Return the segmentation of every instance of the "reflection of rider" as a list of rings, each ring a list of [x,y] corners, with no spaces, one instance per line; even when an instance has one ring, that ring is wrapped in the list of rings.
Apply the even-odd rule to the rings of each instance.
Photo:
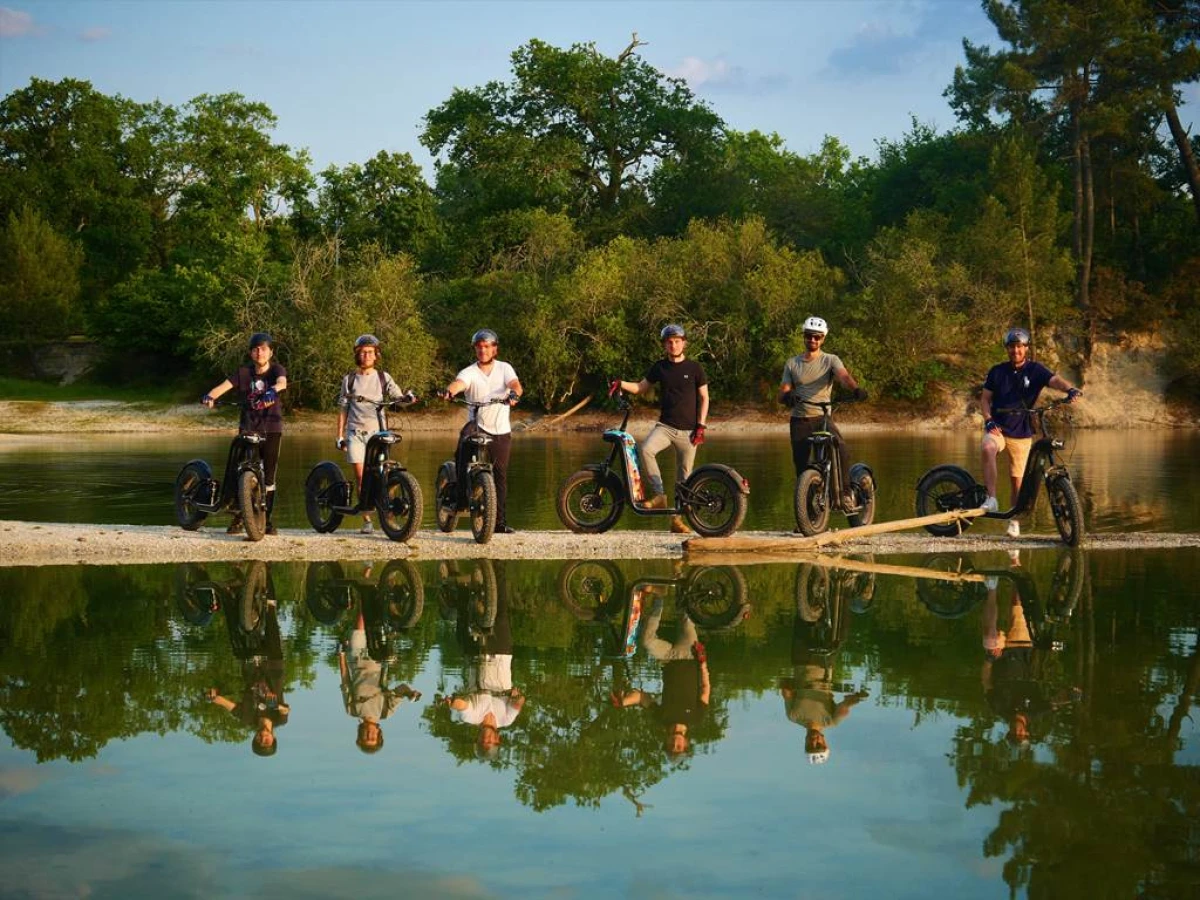
[[[821,764],[827,761],[830,753],[825,733],[827,729],[840,724],[849,714],[852,707],[869,696],[865,689],[844,695],[840,702],[836,701],[833,679],[834,658],[846,636],[849,620],[845,607],[850,602],[839,593],[835,598],[810,595],[813,570],[810,566],[800,566],[797,573],[797,609],[794,621],[791,658],[793,675],[780,681],[780,692],[788,719],[806,729],[805,748],[810,764]],[[825,573],[817,572],[818,584],[824,583]],[[828,603],[836,603],[840,608],[827,611]]]
[[[672,757],[679,757],[687,751],[690,743],[689,734],[702,720],[710,704],[711,687],[705,647],[698,639],[695,625],[686,614],[682,616],[677,637],[673,643],[657,636],[662,615],[664,586],[642,585],[634,591],[635,601],[646,602],[653,595],[653,605],[644,622],[641,641],[646,650],[662,664],[662,693],[659,699],[648,692],[637,690],[612,695],[612,702],[619,707],[637,706],[655,709],[659,721],[665,729],[664,747]]]
[[[496,533],[510,534],[514,531],[507,522],[506,512],[507,492],[507,474],[511,452],[510,407],[516,405],[524,391],[514,368],[507,362],[497,360],[498,335],[490,329],[482,329],[473,335],[472,342],[477,362],[459,372],[440,395],[447,398],[463,391],[467,400],[478,403],[499,399],[507,399],[507,404],[494,404],[470,409],[468,422],[461,431],[456,456],[456,469],[458,482],[460,506],[466,506],[467,487],[466,478],[469,451],[465,439],[478,431],[491,436],[490,455],[496,490]]]
[[[262,446],[266,499],[266,534],[276,534],[276,529],[272,520],[276,488],[275,484],[283,429],[282,404],[278,396],[287,386],[287,373],[283,366],[273,360],[272,339],[268,333],[260,332],[251,336],[249,343],[250,366],[242,366],[213,388],[201,399],[204,405],[211,408],[219,397],[235,387],[241,397],[242,407],[239,430],[244,433],[256,433],[264,435],[266,439]],[[243,526],[241,516],[236,513],[226,532],[233,534],[240,532]]]
[[[457,633],[463,651],[471,657],[466,692],[445,698],[455,720],[479,727],[477,748],[481,756],[493,757],[497,754],[501,739],[499,730],[514,723],[527,700],[519,688],[513,687],[512,674],[513,646],[506,591],[502,589],[498,595],[495,621],[485,634],[473,632],[470,625],[473,610],[459,609]]]
[[[697,447],[704,443],[709,404],[707,376],[698,362],[686,359],[687,340],[683,326],[670,323],[659,332],[665,357],[655,362],[639,382],[618,381],[619,388],[633,394],[641,394],[650,390],[653,384],[660,384],[661,408],[659,419],[638,449],[649,491],[645,504],[651,508],[665,509],[667,505],[663,480],[656,456],[668,446],[674,447],[676,460],[676,484],[686,481],[692,470]],[[673,516],[671,524],[671,532],[684,533],[688,530],[681,517]]]
[[[371,401],[395,400],[413,396],[402,392],[390,374],[375,368],[381,359],[380,342],[373,334],[363,334],[356,340],[354,349],[356,369],[343,376],[339,395],[336,446],[346,452],[347,458],[354,468],[361,499],[361,491],[367,441],[379,429],[379,419],[374,406],[358,401],[358,397]],[[372,525],[369,511],[364,511],[361,533],[371,533]]]
[[[1029,744],[1031,721],[1069,702],[1072,697],[1048,698],[1038,677],[1038,655],[1040,651],[1036,650],[1017,581],[1013,579],[1007,627],[1001,630],[999,624],[998,579],[993,576],[986,578],[987,595],[982,611],[982,633],[985,656],[981,672],[981,680],[988,705],[1008,723],[1008,740],[1019,747]]]
[[[391,689],[384,681],[384,665],[372,658],[367,649],[367,637],[364,617],[360,611],[348,646],[339,646],[339,666],[344,704],[347,714],[360,720],[357,730],[356,744],[365,753],[375,753],[383,747],[384,738],[379,722],[390,716],[404,700],[417,701],[422,695],[405,683]]]
[[[205,694],[210,701],[226,710],[236,719],[254,730],[251,747],[254,753],[260,756],[272,756],[277,750],[275,728],[287,724],[290,709],[283,696],[284,675],[282,646],[275,599],[268,598],[263,613],[261,640],[247,641],[234,621],[234,614],[230,614],[229,636],[234,655],[241,660],[243,686],[241,698],[236,702],[221,695],[216,688],[210,688]]]

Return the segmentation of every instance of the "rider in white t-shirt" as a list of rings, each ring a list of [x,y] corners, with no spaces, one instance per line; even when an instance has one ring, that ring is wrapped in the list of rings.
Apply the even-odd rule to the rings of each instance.
[[[471,408],[470,417],[460,434],[456,458],[461,498],[466,468],[465,438],[479,430],[493,437],[490,450],[497,497],[497,520],[495,534],[514,534],[506,519],[507,474],[511,450],[510,408],[518,403],[524,390],[515,371],[509,363],[495,359],[498,352],[498,336],[491,329],[482,329],[473,335],[472,342],[477,362],[460,371],[440,395],[447,398],[463,393],[467,400],[475,402],[504,399],[505,403]]]

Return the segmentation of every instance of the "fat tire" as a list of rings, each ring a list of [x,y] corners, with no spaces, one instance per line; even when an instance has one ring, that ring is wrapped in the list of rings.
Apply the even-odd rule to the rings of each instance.
[[[390,540],[407,543],[419,528],[422,515],[423,498],[421,488],[415,477],[408,471],[393,465],[387,470],[381,492],[378,496],[376,506],[381,527]]]
[[[239,507],[247,537],[254,542],[261,541],[266,535],[266,515],[265,490],[256,471],[248,469],[241,472],[238,479],[238,495]]]
[[[1064,544],[1069,547],[1078,547],[1084,535],[1084,526],[1081,502],[1070,478],[1066,474],[1051,475],[1046,482],[1047,496],[1055,523]]]
[[[691,529],[702,537],[723,537],[731,535],[741,527],[747,511],[747,500],[738,481],[728,472],[719,467],[707,467],[691,474],[686,483],[689,497],[697,498],[684,504],[683,512]]]
[[[559,518],[571,532],[583,534],[597,534],[606,532],[614,526],[622,514],[625,501],[622,483],[614,476],[605,476],[590,470],[579,470],[564,480],[558,491],[556,506]]]
[[[305,597],[306,605],[315,619],[322,625],[333,626],[349,608],[343,603],[335,601],[334,586],[342,584],[346,580],[341,563],[326,561],[312,563],[308,566],[305,579]]]
[[[305,506],[306,514],[311,526],[319,533],[331,533],[337,529],[343,520],[343,515],[335,510],[331,492],[336,485],[344,484],[346,480],[339,466],[332,462],[326,461],[315,466],[306,478],[305,487]]]
[[[419,571],[409,560],[391,560],[385,567],[379,579],[379,595],[382,599],[387,620],[390,625],[401,630],[409,630],[417,624],[422,616],[425,599],[424,585]]]
[[[470,517],[472,534],[477,544],[487,544],[491,539],[495,530],[497,514],[497,498],[494,477],[490,471],[477,471],[470,474],[470,487],[468,497],[468,512]]]
[[[926,473],[919,481],[916,490],[916,513],[919,517],[956,510],[972,508],[972,499],[970,495],[977,483],[969,475],[952,468],[936,468]],[[923,526],[927,532],[938,537],[953,537],[968,529],[973,523],[972,519],[965,518],[954,522]]]
[[[446,462],[440,467],[435,484],[435,516],[438,529],[444,533],[452,533],[457,526],[459,517],[457,492],[455,472],[455,462]]]
[[[206,464],[194,461],[186,464],[177,477],[174,488],[174,505],[178,524],[185,530],[194,531],[201,527],[208,514],[197,506],[193,499],[196,491],[212,476]]]
[[[827,530],[830,517],[830,500],[824,477],[816,468],[806,468],[796,480],[794,498],[794,512],[796,524],[800,532],[806,536],[814,536]]]

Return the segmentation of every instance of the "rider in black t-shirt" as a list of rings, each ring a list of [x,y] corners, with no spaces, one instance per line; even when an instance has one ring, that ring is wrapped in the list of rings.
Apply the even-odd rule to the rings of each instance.
[[[645,393],[655,384],[660,385],[661,403],[660,416],[653,429],[640,445],[640,456],[649,490],[646,506],[654,508],[667,508],[662,475],[655,457],[669,445],[676,450],[676,483],[686,479],[692,471],[697,447],[704,442],[709,405],[708,381],[703,368],[694,361],[686,359],[686,335],[681,325],[669,324],[660,331],[665,357],[652,365],[640,382],[619,381],[619,388],[633,394]],[[686,533],[688,529],[680,516],[673,516],[671,524],[672,533]]]

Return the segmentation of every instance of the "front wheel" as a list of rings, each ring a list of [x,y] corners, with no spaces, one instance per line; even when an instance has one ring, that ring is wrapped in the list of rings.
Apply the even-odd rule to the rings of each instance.
[[[805,536],[813,536],[823,532],[828,528],[830,513],[830,504],[826,482],[821,472],[816,469],[807,468],[800,475],[796,482],[794,498],[794,510],[797,527]]]
[[[615,564],[607,560],[578,560],[565,565],[559,576],[559,595],[561,600],[577,619],[584,621],[604,621],[621,608],[625,600],[625,590],[623,576]]]
[[[484,544],[489,542],[495,531],[497,508],[496,488],[493,474],[489,471],[477,471],[470,474],[470,487],[468,499],[468,508],[473,536],[477,543]]]
[[[238,485],[238,495],[239,505],[247,537],[254,542],[262,540],[266,533],[266,512],[265,491],[258,472],[252,469],[246,469],[239,474]]]
[[[735,532],[743,523],[747,509],[746,495],[737,480],[723,468],[706,466],[692,475],[686,482],[687,492],[683,512],[691,528],[699,535],[705,537],[725,537]]]
[[[207,513],[199,508],[196,501],[206,485],[210,484],[211,474],[206,465],[197,461],[187,463],[176,479],[174,490],[174,503],[178,524],[185,530],[197,530],[207,518]]]
[[[1058,474],[1048,478],[1046,483],[1047,493],[1052,513],[1063,543],[1070,547],[1077,547],[1084,536],[1084,527],[1081,503],[1076,490],[1068,475]]]
[[[571,532],[585,534],[597,534],[605,532],[615,525],[623,511],[624,499],[620,480],[614,476],[606,477],[594,471],[582,470],[571,475],[562,484],[557,495],[557,510],[561,521]]]
[[[436,520],[438,529],[444,533],[451,533],[456,528],[459,516],[455,466],[455,462],[446,462],[440,467],[435,484],[435,500]]]
[[[329,533],[335,531],[341,523],[343,518],[342,514],[336,511],[336,507],[346,495],[346,480],[339,466],[332,462],[325,461],[319,464],[309,473],[305,485],[305,506],[307,517],[312,527],[319,533]]]
[[[864,526],[872,524],[875,515],[876,505],[876,487],[874,477],[865,466],[851,466],[850,483],[858,505],[858,511],[847,514],[848,524],[852,527]]]
[[[385,613],[389,624],[400,630],[408,630],[415,626],[420,620],[423,610],[425,595],[423,581],[418,569],[407,560],[392,560],[385,567],[379,581],[379,596],[384,602]]]
[[[940,467],[927,472],[917,484],[916,511],[918,517],[960,510],[976,508],[980,505],[975,499],[977,484],[969,474],[956,468]],[[929,525],[924,526],[926,531],[938,537],[949,537],[956,536],[970,527],[973,521],[967,517],[953,522]]]
[[[399,542],[407,542],[417,530],[421,520],[423,499],[419,484],[411,472],[393,466],[387,471],[384,484],[376,505],[381,527],[391,540]]]

